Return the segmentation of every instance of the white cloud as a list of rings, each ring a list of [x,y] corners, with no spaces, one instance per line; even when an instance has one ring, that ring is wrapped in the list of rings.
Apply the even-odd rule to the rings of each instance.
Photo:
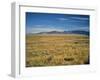
[[[83,17],[69,17],[72,19],[83,20],[89,20],[89,18]]]
[[[45,25],[35,25],[32,27],[43,27]]]
[[[70,19],[64,18],[57,18],[58,20],[63,21],[69,20]]]
[[[89,27],[88,26],[84,26],[76,27],[78,26],[74,27],[76,26],[72,26],[67,30],[71,31],[69,30],[78,30],[89,31]]]
[[[44,32],[57,31],[62,31],[64,30],[52,27],[45,27],[47,28],[43,27],[27,27],[26,29],[26,33],[35,33]]]

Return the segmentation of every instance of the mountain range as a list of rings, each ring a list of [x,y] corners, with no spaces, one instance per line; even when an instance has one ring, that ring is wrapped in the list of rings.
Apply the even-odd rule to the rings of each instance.
[[[72,30],[74,31],[61,31],[63,32],[59,31],[55,31],[45,32],[35,33],[38,34],[75,34],[88,35],[89,37],[89,31],[76,30]]]

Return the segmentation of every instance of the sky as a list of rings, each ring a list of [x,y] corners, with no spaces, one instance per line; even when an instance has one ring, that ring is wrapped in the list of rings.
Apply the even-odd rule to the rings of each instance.
[[[26,33],[36,33],[43,32],[58,31],[65,31],[80,30],[89,31],[89,15],[83,15],[69,14],[60,14],[56,13],[58,14],[54,13],[40,13],[26,12]]]

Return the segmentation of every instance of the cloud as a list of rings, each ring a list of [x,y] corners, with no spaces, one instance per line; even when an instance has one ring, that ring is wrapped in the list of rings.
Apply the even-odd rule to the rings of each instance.
[[[74,30],[78,30],[89,31],[89,27],[87,26],[77,26],[79,27],[76,26],[72,26],[66,29],[69,31]]]
[[[89,20],[89,18],[83,17],[70,17],[71,19],[80,20]]]
[[[63,21],[74,22],[87,21],[90,19],[87,17],[70,17],[68,18],[56,18],[60,21]]]
[[[33,25],[36,27],[43,27],[45,25]]]
[[[46,26],[42,26],[41,28],[41,26],[39,27],[33,26],[35,27],[27,27],[26,29],[26,33],[35,33],[44,32],[57,31],[63,31],[63,30],[58,28]]]
[[[69,20],[70,19],[64,18],[57,18],[58,20],[63,21]]]

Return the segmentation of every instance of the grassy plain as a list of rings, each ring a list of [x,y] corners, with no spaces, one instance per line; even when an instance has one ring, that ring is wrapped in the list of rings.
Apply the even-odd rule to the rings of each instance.
[[[69,34],[66,34],[62,35],[26,35],[26,67],[31,67],[46,66],[50,66],[67,65],[74,65],[89,64],[89,37],[84,35]]]

